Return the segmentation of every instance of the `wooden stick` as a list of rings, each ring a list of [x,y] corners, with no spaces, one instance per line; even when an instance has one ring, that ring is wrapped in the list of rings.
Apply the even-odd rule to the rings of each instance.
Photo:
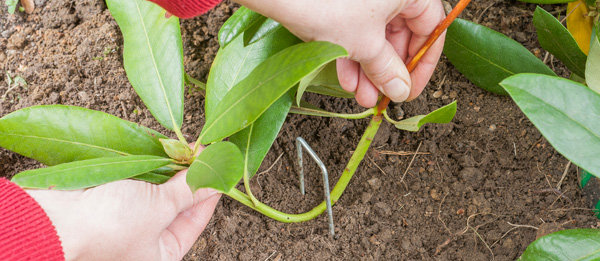
[[[417,65],[420,60],[440,36],[452,23],[471,1],[472,0],[460,0],[456,6],[441,23],[437,26],[423,46],[412,59],[408,62],[407,67],[409,73],[413,72]],[[384,110],[386,109],[389,104],[390,100],[388,97],[384,96],[384,97],[379,103],[377,107],[376,115],[381,115]]]

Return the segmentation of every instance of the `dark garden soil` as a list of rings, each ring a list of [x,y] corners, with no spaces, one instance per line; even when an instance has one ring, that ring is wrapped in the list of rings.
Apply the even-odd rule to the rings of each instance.
[[[418,99],[409,103],[392,105],[390,111],[397,117],[407,117],[428,112],[454,100],[458,100],[458,113],[452,124],[432,125],[417,133],[401,132],[388,123],[383,124],[373,145],[342,198],[333,208],[337,237],[329,238],[325,216],[300,224],[284,224],[269,219],[226,197],[221,201],[211,222],[185,260],[243,260],[422,260],[515,260],[537,236],[561,229],[599,226],[577,186],[576,166],[570,167],[561,186],[556,189],[568,162],[552,148],[509,98],[490,94],[473,86],[443,58],[430,84]],[[155,122],[126,79],[121,57],[123,41],[118,28],[103,2],[95,0],[63,1],[35,0],[37,7],[33,14],[9,16],[3,6],[0,14],[0,96],[6,92],[5,73],[21,76],[30,84],[26,87],[12,90],[0,107],[0,116],[25,107],[42,104],[68,104],[99,110],[168,133]],[[367,124],[367,120],[355,121],[291,115],[252,184],[253,192],[260,200],[282,211],[297,213],[307,211],[322,200],[321,178],[315,163],[307,163],[307,196],[299,193],[294,139],[303,136],[324,160],[331,173],[330,182],[335,184]],[[498,30],[527,46],[540,58],[546,54],[539,48],[531,22],[534,6],[512,1],[474,1],[462,16]],[[182,21],[186,71],[204,81],[218,47],[216,36],[219,27],[234,10],[236,5],[224,3],[202,17]],[[190,141],[197,137],[203,122],[203,95],[191,90],[187,95],[184,132]],[[1,149],[0,175],[9,177],[20,171],[41,166],[33,161]],[[362,109],[352,100],[324,98],[309,94],[309,100],[325,109],[342,112],[358,112]],[[416,156],[411,165],[412,154],[407,156],[387,155],[386,151],[413,153],[418,150],[427,154]],[[560,73],[562,65],[554,60],[548,60]],[[565,12],[558,7],[546,6],[547,10]]]

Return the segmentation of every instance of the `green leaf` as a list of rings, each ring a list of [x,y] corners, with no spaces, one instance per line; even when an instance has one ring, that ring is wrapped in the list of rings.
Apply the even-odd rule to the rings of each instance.
[[[592,260],[600,260],[600,230],[596,229],[574,229],[572,230],[565,230],[556,232],[540,238],[529,245],[519,260]]]
[[[227,46],[231,41],[255,24],[260,22],[266,20],[267,18],[243,6],[242,6],[226,21],[220,29],[218,34],[218,38],[220,46],[223,47]]]
[[[419,131],[422,126],[427,123],[449,123],[454,117],[456,113],[457,109],[457,102],[455,101],[434,111],[426,115],[420,115],[409,118],[398,122],[394,124],[396,128],[400,129],[414,132]]]
[[[247,45],[254,43],[264,38],[282,28],[283,26],[277,22],[268,18],[263,21],[258,22],[252,26],[246,31],[244,33],[244,44]]]
[[[216,107],[227,93],[229,93],[233,86],[237,84],[245,78],[261,63],[269,57],[290,46],[297,44],[301,41],[284,28],[282,28],[271,35],[253,44],[246,46],[243,43],[243,37],[239,36],[230,43],[225,48],[221,47],[216,55],[209,74],[206,85],[205,113],[207,118],[215,118],[214,111]]]
[[[501,84],[508,92],[515,102],[549,142],[560,153],[575,164],[595,175],[600,177],[600,162],[597,157],[600,153],[600,106],[600,95],[583,85],[563,78],[532,74],[520,74],[504,80]]]
[[[150,111],[160,124],[171,130],[177,129],[181,126],[183,119],[184,78],[183,57],[183,52],[179,21],[177,17],[165,18],[165,11],[159,6],[149,1],[143,0],[107,0],[107,6],[122,31],[124,42],[123,62],[126,73],[131,84]]]
[[[101,112],[73,106],[53,105],[44,105],[25,108],[9,114],[0,119],[0,146],[20,154],[37,160],[47,165],[51,165],[101,157],[112,157],[126,155],[153,155],[167,157],[158,139],[166,137],[149,129],[108,114]]]
[[[593,90],[597,93],[600,93],[600,44],[599,38],[596,36],[592,37],[592,41],[587,59],[586,65],[585,78],[587,84],[589,88]]]
[[[504,79],[515,74],[529,72],[551,75],[555,75],[555,73],[524,47],[517,42],[500,33],[481,25],[457,18],[449,28],[447,34],[444,52],[453,65],[472,82],[483,89],[499,94],[505,95],[506,93],[498,84]]]
[[[219,142],[211,145],[204,149],[191,165],[187,173],[187,183],[193,192],[200,188],[211,188],[224,193],[228,192],[241,180],[243,173],[243,157],[241,152],[233,143],[227,142]]]
[[[132,179],[143,181],[154,184],[162,184],[168,181],[171,177],[166,175],[158,174],[152,172],[148,172],[143,174],[132,177]]]
[[[305,76],[305,77],[301,79],[299,83],[298,88],[296,95],[296,104],[300,105],[302,97],[307,88],[310,84],[315,78],[324,68],[326,66],[323,66],[318,69]]]
[[[334,61],[327,64],[320,72],[310,83],[306,91],[330,96],[345,98],[354,98],[354,93],[348,92],[346,91],[340,86],[337,75],[336,62]]]
[[[289,95],[284,95],[271,106],[261,117],[248,127],[230,137],[230,141],[238,146],[244,157],[244,167],[248,170],[250,177],[254,176],[272,145],[278,134],[283,124],[293,101]]]
[[[519,0],[519,1],[527,3],[544,4],[559,4],[573,2],[578,0]]]
[[[133,177],[156,169],[167,165],[172,161],[169,159],[155,156],[141,155],[134,155],[121,157],[101,158],[66,163],[51,167],[24,171],[14,176],[11,181],[24,188],[67,190],[74,190],[97,186],[107,183]]]
[[[192,151],[188,144],[186,144],[178,140],[172,139],[158,139],[162,144],[165,151],[169,157],[178,161],[189,161],[192,157]]]
[[[538,6],[534,14],[533,23],[536,28],[540,44],[543,48],[551,53],[560,60],[572,71],[576,74],[581,75],[585,75],[586,58],[587,60],[586,54],[582,52],[577,43],[569,31],[562,25],[560,21],[551,14]]]
[[[6,3],[8,13],[10,14],[14,14],[18,1],[19,0],[5,0],[5,5]]]
[[[242,36],[238,36],[225,48],[220,49],[209,74],[207,85],[207,94],[205,103],[207,115],[209,115],[220,101],[231,89],[235,85],[248,76],[256,66],[274,54],[301,41],[290,33],[284,27],[248,46],[244,45]],[[254,175],[280,130],[283,122],[291,105],[291,98],[285,95],[276,102],[253,124],[232,136],[231,139],[243,152],[252,151],[252,155],[248,155],[248,169]]]
[[[251,74],[232,88],[215,108],[213,115],[207,115],[207,120],[201,134],[201,140],[203,144],[208,144],[219,140],[235,133],[251,124],[277,100],[304,77],[321,66],[337,58],[346,56],[347,52],[340,46],[326,42],[312,42],[308,43],[302,43],[288,48],[270,57],[254,69]]]

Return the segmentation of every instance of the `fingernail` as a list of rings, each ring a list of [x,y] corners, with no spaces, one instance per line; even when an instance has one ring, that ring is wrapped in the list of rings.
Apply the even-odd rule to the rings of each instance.
[[[400,102],[405,101],[408,97],[410,93],[410,89],[409,86],[407,86],[405,82],[398,78],[394,78],[388,82],[383,85],[383,91],[392,101],[396,102]]]

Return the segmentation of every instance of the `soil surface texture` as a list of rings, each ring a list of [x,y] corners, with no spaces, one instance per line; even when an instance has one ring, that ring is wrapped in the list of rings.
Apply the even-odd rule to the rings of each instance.
[[[568,167],[563,183],[557,188],[568,162],[541,135],[510,98],[491,94],[473,85],[442,57],[434,76],[423,94],[413,102],[391,105],[389,111],[396,118],[425,114],[457,99],[459,111],[451,124],[429,125],[417,133],[400,131],[384,122],[374,143],[340,201],[333,207],[336,237],[329,237],[326,215],[302,224],[284,224],[270,219],[227,197],[222,197],[212,221],[184,260],[514,260],[539,236],[562,229],[600,227],[577,185],[577,166]],[[154,120],[128,82],[122,62],[123,39],[104,2],[96,0],[62,1],[35,0],[36,8],[33,14],[8,14],[4,5],[0,13],[0,95],[7,95],[0,107],[0,116],[25,107],[43,104],[75,105],[106,112],[171,135]],[[322,200],[322,179],[317,165],[307,159],[306,196],[301,196],[298,185],[295,139],[300,136],[306,139],[328,167],[332,186],[336,182],[368,122],[290,115],[261,168],[251,183],[255,197],[284,212],[297,213],[309,210]],[[532,21],[534,5],[513,1],[474,1],[460,17],[481,23],[505,34],[523,44],[541,59],[545,54],[537,42]],[[204,81],[218,48],[217,37],[219,27],[239,6],[225,1],[204,16],[181,21],[186,71],[194,77]],[[203,123],[203,95],[191,89],[187,94],[183,132],[189,140],[195,140]],[[41,167],[37,162],[0,148],[0,173],[7,178],[23,170]],[[354,100],[331,98],[308,94],[309,101],[327,110],[341,112],[359,112],[363,110]],[[7,92],[6,73],[24,78],[29,85]],[[554,59],[548,62],[560,73],[565,74],[564,66]],[[562,6],[544,6],[547,10],[565,14]],[[407,152],[401,156],[389,152]]]

